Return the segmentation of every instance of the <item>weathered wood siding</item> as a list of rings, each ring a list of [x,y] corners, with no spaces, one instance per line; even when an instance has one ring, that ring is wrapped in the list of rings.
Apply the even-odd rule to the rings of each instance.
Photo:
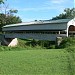
[[[11,34],[5,34],[5,38],[15,38],[28,39],[33,39],[42,40],[46,40],[55,41],[57,39],[55,38],[59,36],[66,37],[66,34],[39,34],[27,33],[28,34],[21,33],[23,34],[19,33],[13,33]]]

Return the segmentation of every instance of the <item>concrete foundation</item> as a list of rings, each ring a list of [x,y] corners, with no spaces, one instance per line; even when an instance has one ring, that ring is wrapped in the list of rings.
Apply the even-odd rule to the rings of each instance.
[[[12,40],[9,44],[8,47],[13,47],[17,46],[18,42],[17,38],[13,39]]]

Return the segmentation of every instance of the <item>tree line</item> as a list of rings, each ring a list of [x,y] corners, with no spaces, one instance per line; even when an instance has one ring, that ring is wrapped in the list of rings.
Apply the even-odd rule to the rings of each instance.
[[[55,17],[52,18],[52,20],[63,19],[71,19],[75,17],[75,8],[68,8],[64,9],[64,12]]]

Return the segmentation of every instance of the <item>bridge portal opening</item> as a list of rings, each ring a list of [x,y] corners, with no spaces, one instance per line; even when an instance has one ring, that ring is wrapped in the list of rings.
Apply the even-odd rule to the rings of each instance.
[[[68,31],[70,33],[68,33],[70,37],[74,37],[75,35],[75,26],[74,25],[70,25]]]

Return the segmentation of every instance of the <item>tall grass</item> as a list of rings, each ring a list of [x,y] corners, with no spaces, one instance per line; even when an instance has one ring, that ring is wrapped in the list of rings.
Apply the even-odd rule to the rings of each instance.
[[[18,46],[26,48],[29,47],[33,48],[37,48],[50,49],[54,49],[55,47],[55,42],[51,41],[43,40],[33,40],[35,39],[28,40],[18,39],[19,43],[18,42]]]

